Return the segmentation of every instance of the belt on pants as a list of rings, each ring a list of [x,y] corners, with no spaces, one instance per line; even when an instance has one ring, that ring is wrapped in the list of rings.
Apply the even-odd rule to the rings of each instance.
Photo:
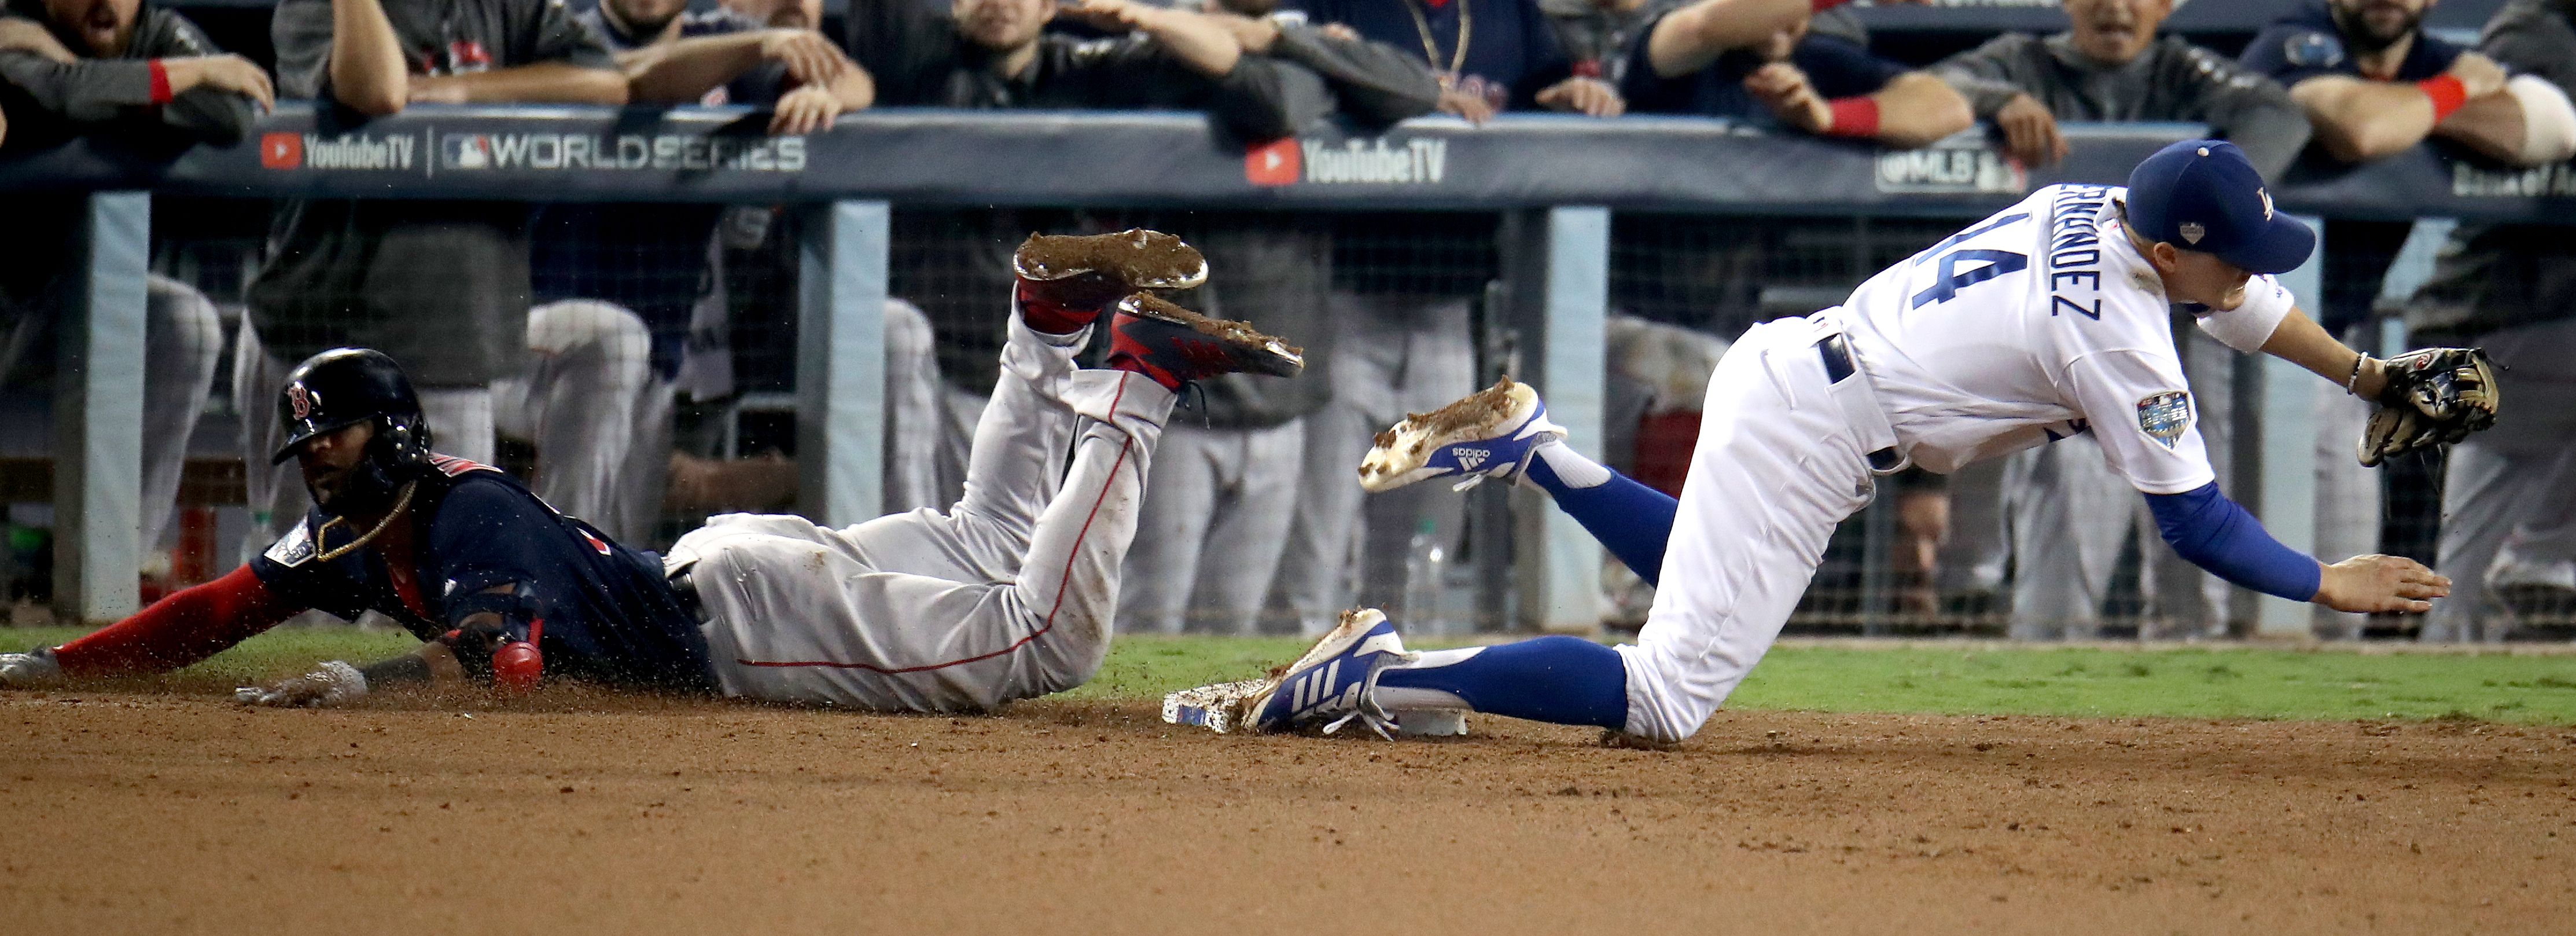
[[[1820,338],[1815,345],[1831,386],[1831,392],[1867,451],[1866,459],[1873,474],[1889,476],[1910,466],[1910,459],[1898,450],[1892,425],[1865,375],[1860,373],[1846,337],[1838,332]]]
[[[692,577],[695,562],[671,572],[665,578],[678,609],[696,623],[702,626],[711,622],[711,618],[706,609]]]

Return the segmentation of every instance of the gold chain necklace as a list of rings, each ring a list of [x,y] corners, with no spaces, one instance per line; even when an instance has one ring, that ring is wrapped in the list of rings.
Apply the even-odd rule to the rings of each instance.
[[[1472,34],[1471,0],[1454,0],[1460,4],[1458,28],[1449,67],[1441,76],[1445,88],[1459,76]],[[1406,7],[1413,20],[1426,55],[1426,63],[1436,66],[1439,59],[1434,34],[1421,7],[1422,0],[1405,0]]]
[[[383,519],[372,528],[352,542],[340,548],[321,552],[316,558],[322,562],[331,562],[365,545],[387,529],[392,521],[403,514],[411,501],[418,481],[406,482],[396,501]],[[326,539],[329,529],[344,522],[346,518],[335,516],[315,530],[315,544],[318,548]]]

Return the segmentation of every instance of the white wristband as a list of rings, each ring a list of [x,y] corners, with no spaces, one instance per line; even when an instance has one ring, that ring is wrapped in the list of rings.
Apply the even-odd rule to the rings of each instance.
[[[327,677],[330,685],[320,700],[320,704],[333,705],[357,699],[367,694],[369,690],[366,678],[355,666],[344,661],[332,660],[322,664],[315,674]]]
[[[2247,353],[2259,352],[2296,303],[2293,296],[2272,275],[2253,276],[2245,286],[2246,298],[2238,308],[2225,311],[2213,311],[2196,316],[2198,326],[2205,332],[2233,349]]]

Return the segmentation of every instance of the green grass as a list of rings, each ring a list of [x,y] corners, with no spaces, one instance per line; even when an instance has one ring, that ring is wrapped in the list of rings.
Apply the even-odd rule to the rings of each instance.
[[[1730,701],[1733,708],[1842,712],[2292,719],[2467,718],[2529,724],[2576,725],[2576,655],[2536,656],[2395,653],[2365,654],[2342,650],[2210,649],[2129,650],[2074,648],[1927,647],[1917,644],[1873,648],[1792,646],[1776,649]],[[1255,676],[1303,649],[1304,641],[1284,638],[1123,638],[1093,682],[1069,694],[1073,698],[1118,699],[1156,698],[1172,689]],[[372,660],[399,652],[413,643],[406,635],[299,629],[270,632],[216,657],[185,674],[195,684],[257,681],[290,673],[329,657]],[[76,631],[36,628],[0,631],[0,646],[17,647],[68,640]]]

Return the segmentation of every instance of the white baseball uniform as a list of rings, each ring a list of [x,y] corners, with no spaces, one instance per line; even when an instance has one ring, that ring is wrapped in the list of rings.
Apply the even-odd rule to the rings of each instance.
[[[1011,701],[1073,688],[1098,671],[1110,645],[1121,563],[1134,534],[1147,465],[1176,396],[1148,378],[1124,371],[1076,369],[1073,356],[1089,333],[1044,337],[1013,317],[996,388],[978,423],[961,501],[945,512],[924,508],[833,530],[794,516],[727,514],[682,537],[666,558],[666,569],[687,574],[707,612],[706,635],[718,682],[728,695],[895,711],[989,711]]]
[[[2049,186],[1862,283],[1842,307],[1756,326],[1732,347],[1711,376],[1704,420],[1666,553],[1657,598],[1635,646],[1619,646],[1626,670],[1629,734],[1674,742],[1693,734],[1767,651],[1813,576],[1834,527],[1867,504],[1874,490],[1869,453],[1886,447],[1937,473],[2090,431],[2113,469],[2143,493],[2176,495],[2214,481],[2173,337],[2162,284],[2116,222],[2119,186]],[[2239,351],[2257,349],[2292,307],[2288,293],[2269,277],[2257,277],[2242,308],[2201,317],[2202,328]],[[1819,342],[1844,336],[1858,373],[1833,381]]]

